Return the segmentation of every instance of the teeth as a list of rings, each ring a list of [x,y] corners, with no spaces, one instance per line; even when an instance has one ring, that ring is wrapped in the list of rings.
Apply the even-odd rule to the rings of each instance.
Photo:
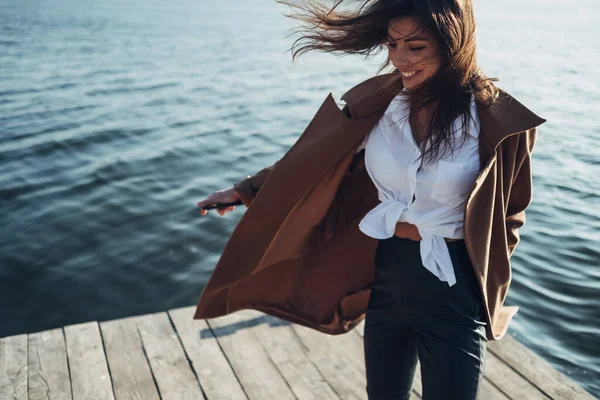
[[[419,71],[412,71],[410,72],[401,72],[402,76],[408,77],[412,76],[418,72]]]

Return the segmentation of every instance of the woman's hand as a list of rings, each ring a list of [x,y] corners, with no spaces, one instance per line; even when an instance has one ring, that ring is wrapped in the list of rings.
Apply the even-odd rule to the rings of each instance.
[[[217,203],[228,203],[235,202],[241,200],[239,194],[232,188],[228,189],[225,189],[214,192],[205,199],[199,202],[197,206],[201,208],[201,215],[206,215],[209,210],[202,209],[202,207],[213,204]],[[236,206],[228,206],[230,207],[219,208],[214,209],[222,216],[229,212],[234,210]]]

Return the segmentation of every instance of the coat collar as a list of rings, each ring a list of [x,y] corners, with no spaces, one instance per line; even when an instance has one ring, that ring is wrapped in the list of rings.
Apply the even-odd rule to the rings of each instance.
[[[500,95],[496,102],[490,107],[485,107],[478,103],[476,105],[481,125],[481,133],[491,152],[504,138],[512,134],[528,130],[538,126],[547,121],[534,113],[506,92],[500,88]],[[341,99],[346,102],[352,120],[367,118],[374,115],[378,115],[382,108],[386,108],[392,100],[404,87],[399,73],[395,71],[391,73],[376,76],[368,79],[355,86],[342,95]]]

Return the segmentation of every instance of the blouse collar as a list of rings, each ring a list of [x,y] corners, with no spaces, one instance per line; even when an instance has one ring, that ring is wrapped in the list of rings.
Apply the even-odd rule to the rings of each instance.
[[[405,125],[409,110],[409,105],[406,97],[401,93],[406,92],[406,88],[403,88],[391,101],[384,114],[390,118],[401,128]],[[477,139],[479,137],[480,125],[476,103],[473,95],[471,98],[470,107],[471,117],[469,120],[469,135]],[[461,127],[463,118],[459,117],[453,121],[454,131],[454,138],[460,138],[462,131]]]

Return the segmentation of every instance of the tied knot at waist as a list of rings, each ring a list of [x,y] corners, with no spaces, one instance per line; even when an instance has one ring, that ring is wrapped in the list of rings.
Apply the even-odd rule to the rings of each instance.
[[[421,237],[420,246],[420,252],[423,266],[442,281],[448,282],[449,286],[453,286],[456,282],[453,265],[444,236],[437,233],[434,225],[437,221],[421,221],[414,224],[417,228]],[[359,225],[360,230],[372,237],[380,239],[386,239],[394,236],[397,222],[401,220],[408,208],[408,204],[402,201],[394,199],[385,199],[378,205],[367,213]]]

